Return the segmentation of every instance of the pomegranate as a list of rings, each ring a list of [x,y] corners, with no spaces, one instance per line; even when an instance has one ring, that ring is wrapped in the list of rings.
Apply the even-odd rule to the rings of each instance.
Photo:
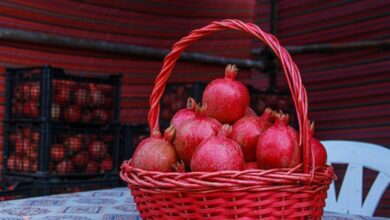
[[[60,85],[59,87],[53,87],[55,88],[54,92],[53,97],[54,102],[60,105],[64,105],[68,103],[69,103],[70,99],[70,88],[64,85]]]
[[[77,136],[70,136],[65,139],[64,144],[70,151],[75,152],[80,151],[82,149],[82,145],[81,138]]]
[[[109,118],[109,114],[107,110],[101,109],[95,109],[93,113],[94,117],[98,121],[102,123],[108,122]]]
[[[246,109],[244,117],[245,116],[257,116],[255,111],[250,107],[248,106]]]
[[[58,174],[67,174],[73,172],[74,168],[72,161],[68,159],[66,159],[62,161],[57,164],[56,163],[55,169]]]
[[[59,105],[55,103],[52,103],[51,110],[51,119],[54,121],[58,121],[60,119],[61,115],[61,109]]]
[[[237,74],[237,69],[235,65],[227,65],[225,72],[225,78],[215,80],[209,83],[204,91],[202,100],[203,104],[207,105],[207,114],[208,116],[216,119],[220,122],[224,124],[233,124],[239,119],[245,115],[246,108],[248,107],[250,98],[249,97],[249,93],[245,85],[235,79]]]
[[[232,126],[232,130],[228,137],[237,142],[241,146],[244,156],[246,162],[251,162],[256,161],[256,148],[258,140],[261,134],[264,130],[258,116],[245,116],[239,120]]]
[[[84,151],[82,151],[76,154],[72,157],[72,161],[75,166],[79,166],[79,167],[83,166],[87,164],[88,160],[89,157],[88,152]]]
[[[245,168],[243,169],[248,170],[253,169],[257,169],[257,162],[246,162],[245,164]]]
[[[32,101],[26,101],[23,105],[23,113],[25,117],[30,117],[34,118],[39,116],[39,109],[38,104]]]
[[[107,146],[104,142],[97,140],[93,141],[92,141],[88,148],[88,151],[90,155],[93,159],[99,160],[103,158],[107,153],[108,151]]]
[[[100,170],[103,172],[108,172],[112,170],[113,168],[113,162],[110,156],[108,155],[102,162],[101,160],[100,166]]]
[[[36,132],[32,132],[32,139],[33,143],[38,143],[39,141],[39,135],[40,137],[39,132],[34,131]]]
[[[62,144],[53,144],[51,147],[51,160],[55,162],[58,162],[64,159],[65,157],[65,149]]]
[[[87,89],[82,88],[78,88],[75,93],[74,95],[75,97],[75,104],[79,105],[80,107],[88,105],[90,101],[89,95]]]
[[[180,124],[181,124],[186,121],[195,117],[195,110],[197,105],[195,100],[191,97],[187,99],[187,107],[176,112],[172,119],[170,124],[176,128],[178,128]]]
[[[137,147],[130,162],[133,167],[145,170],[153,171],[168,172],[173,171],[173,166],[177,160],[174,148],[171,143],[175,135],[175,127],[171,126],[165,130],[163,138],[159,131],[155,131],[152,136],[143,140]]]
[[[89,174],[97,173],[99,169],[99,165],[97,164],[98,163],[92,160],[89,160],[86,167],[85,172]]]
[[[32,161],[37,161],[38,157],[38,153],[36,149],[38,148],[35,146],[33,146],[32,149],[35,149],[31,151],[27,154],[28,156],[31,160]]]
[[[38,82],[33,82],[35,83],[31,83],[30,92],[29,90],[30,99],[34,101],[38,101],[40,94],[40,86]]]
[[[301,163],[301,149],[298,143],[298,135],[294,128],[288,126],[288,115],[281,114],[277,114],[275,124],[266,130],[260,135],[256,150],[256,155],[258,167],[262,169],[279,168],[290,168],[295,166]]]
[[[30,170],[30,160],[28,158],[24,158],[18,161],[21,163],[21,170],[24,172],[29,172]]]
[[[30,161],[30,166],[29,164],[30,168],[30,171],[33,172],[37,172],[38,170],[38,162],[36,161]]]
[[[91,104],[94,106],[100,106],[104,104],[104,96],[103,92],[96,87],[91,87],[90,90]]]
[[[80,120],[81,112],[80,107],[76,105],[72,105],[68,107],[64,110],[64,116],[63,116],[66,121],[72,122],[74,123],[79,121]]]
[[[92,121],[93,116],[90,110],[85,109],[81,115],[81,121],[84,123],[88,123]]]
[[[21,169],[21,164],[20,162],[21,158],[16,156],[17,155],[13,154],[9,156],[7,160],[7,167],[10,171],[19,170]]]
[[[23,155],[30,151],[31,148],[30,147],[31,144],[29,139],[23,138],[21,137],[17,139],[16,143],[15,152],[19,155]]]
[[[221,128],[217,136],[211,137],[202,142],[195,150],[191,162],[191,170],[195,172],[210,172],[230,170],[243,170],[245,165],[244,157],[240,147],[236,142],[228,138],[227,137],[232,129],[230,125],[225,124]]]
[[[220,129],[221,125],[218,121],[212,118],[206,116],[206,106],[196,106],[195,113],[195,117],[186,121],[179,125],[176,131],[176,136],[174,142],[174,144],[178,158],[184,161],[186,166],[190,167],[191,161],[192,156],[195,149],[202,141],[218,134],[218,130]]]
[[[260,126],[263,130],[265,130],[272,126],[274,124],[276,115],[277,113],[273,111],[269,108],[266,108],[263,113],[259,118]]]
[[[311,135],[310,143],[313,155],[314,156],[315,166],[326,166],[327,157],[327,153],[325,148],[321,143],[320,141],[315,138],[314,137],[314,123],[313,121],[310,125],[310,137]]]

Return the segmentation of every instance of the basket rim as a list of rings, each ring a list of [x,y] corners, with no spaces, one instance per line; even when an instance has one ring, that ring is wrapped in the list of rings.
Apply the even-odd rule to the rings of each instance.
[[[131,159],[122,163],[121,167],[120,176],[122,180],[128,183],[129,187],[136,187],[147,188],[154,191],[158,189],[159,192],[168,191],[218,191],[223,189],[225,191],[235,191],[244,189],[256,191],[271,190],[289,190],[297,191],[302,190],[308,192],[314,193],[321,189],[321,186],[328,187],[336,177],[332,166],[316,167],[314,173],[307,174],[302,172],[302,163],[293,168],[279,168],[264,170],[256,169],[236,171],[232,170],[213,172],[169,172],[149,171],[136,168],[130,165]]]

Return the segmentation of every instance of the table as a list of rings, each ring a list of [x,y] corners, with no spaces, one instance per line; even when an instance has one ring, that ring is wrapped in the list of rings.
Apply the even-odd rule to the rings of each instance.
[[[127,188],[113,188],[115,189],[102,190],[65,194],[54,195],[48,196],[0,202],[0,220],[136,220],[141,219],[135,205],[134,201]],[[332,213],[325,213],[324,220],[373,220],[386,219],[388,218],[368,217],[356,216]]]

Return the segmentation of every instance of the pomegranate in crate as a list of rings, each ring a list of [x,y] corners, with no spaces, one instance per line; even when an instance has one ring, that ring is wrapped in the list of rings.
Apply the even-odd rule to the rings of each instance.
[[[101,161],[100,166],[100,170],[103,172],[108,172],[112,170],[113,168],[113,162],[111,157],[109,156],[111,155],[108,155]]]
[[[108,151],[107,145],[103,142],[98,140],[94,140],[96,141],[91,142],[88,148],[89,153],[92,158],[98,160],[102,159],[107,153]]]
[[[74,165],[80,167],[82,167],[86,165],[88,161],[89,157],[89,156],[88,152],[84,151],[82,151],[78,153],[73,156],[72,159]]]
[[[87,174],[91,174],[96,173],[99,171],[99,166],[97,162],[93,160],[89,160],[86,167],[85,171]]]
[[[86,106],[89,104],[90,104],[90,96],[88,90],[84,88],[81,88],[77,89],[74,95],[75,100],[75,104],[81,107]]]
[[[51,147],[51,160],[55,162],[58,162],[64,159],[65,157],[66,152],[64,146],[61,144],[53,144]]]
[[[73,153],[80,151],[82,148],[82,142],[80,137],[75,135],[73,136],[67,137],[64,142],[64,145],[68,148],[66,149],[70,150],[72,154]]]
[[[56,164],[55,169],[55,171],[59,174],[68,174],[73,172],[74,171],[74,167],[72,161],[68,159],[66,159]]]
[[[75,105],[70,105],[70,106],[64,109],[64,111],[63,116],[66,121],[74,123],[79,122],[81,115],[81,110],[79,106]]]

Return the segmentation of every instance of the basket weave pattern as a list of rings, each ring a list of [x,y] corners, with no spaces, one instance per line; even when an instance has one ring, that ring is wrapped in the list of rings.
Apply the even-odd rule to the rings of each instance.
[[[174,45],[170,53],[165,57],[162,68],[155,81],[155,85],[150,98],[150,109],[148,119],[151,133],[159,129],[158,121],[160,110],[159,101],[163,93],[168,79],[181,53],[192,43],[219,30],[233,29],[249,33],[262,41],[273,50],[283,69],[295,105],[299,127],[299,142],[303,152],[303,163],[293,168],[261,170],[227,171],[217,172],[165,173],[141,170],[133,167],[126,160],[122,165],[120,175],[123,180],[127,182],[143,219],[281,219],[320,219],[325,205],[326,192],[334,176],[332,167],[316,167],[313,160],[310,145],[309,126],[307,114],[307,100],[306,91],[302,83],[299,71],[289,54],[279,43],[273,35],[263,32],[257,25],[229,19],[218,22],[213,22],[202,28],[193,31]]]

